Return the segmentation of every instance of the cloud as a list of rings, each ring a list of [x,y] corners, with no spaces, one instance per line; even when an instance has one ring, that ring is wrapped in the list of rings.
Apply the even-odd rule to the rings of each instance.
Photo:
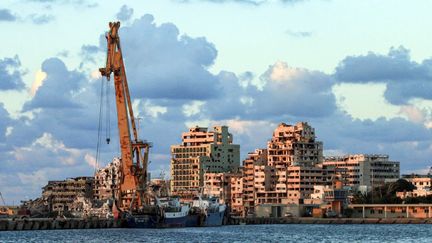
[[[46,24],[53,21],[56,18],[52,15],[48,15],[44,14],[40,15],[33,14],[29,16],[30,20],[35,24],[40,25]]]
[[[81,47],[81,51],[80,53],[83,59],[83,61],[94,63],[96,63],[96,58],[101,51],[101,48],[97,47],[99,46],[91,45],[84,45]]]
[[[52,6],[49,4],[57,4],[62,5],[69,4],[73,5],[82,6],[86,7],[91,8],[98,6],[98,4],[92,1],[84,0],[26,0],[29,2],[39,3],[44,4],[48,4],[48,6]]]
[[[59,160],[57,161],[65,165],[72,165],[76,164],[78,159],[81,159],[82,153],[80,150],[66,147],[63,142],[54,138],[52,134],[48,133],[43,133],[41,137],[37,138],[30,146],[26,147],[22,147],[15,149],[13,154],[14,158],[18,161],[31,161],[32,159],[36,159],[48,161],[54,161],[49,157],[54,158]]]
[[[217,51],[214,45],[202,37],[194,38],[184,35],[180,36],[179,31],[175,25],[170,23],[165,23],[157,26],[152,15],[145,15],[139,19],[135,20],[130,26],[125,26],[120,29],[120,36],[122,43],[122,48],[127,70],[127,74],[130,80],[129,84],[136,95],[142,98],[197,100],[203,100],[214,98],[219,95],[218,89],[220,89],[217,78],[207,70],[214,62],[217,55]],[[101,37],[101,48],[106,49],[106,42],[105,37]]]
[[[301,31],[297,31],[287,30],[286,32],[289,36],[299,38],[305,38],[310,37],[312,36],[312,32]]]
[[[132,17],[133,13],[134,12],[132,8],[127,6],[128,5],[122,5],[121,9],[119,11],[116,15],[116,16],[118,20],[126,22],[127,21]]]
[[[226,3],[234,3],[243,4],[247,5],[258,6],[269,3],[272,3],[272,1],[266,0],[202,0],[202,1],[207,2],[219,4]],[[306,1],[304,0],[279,0],[278,2],[285,4],[294,4]],[[185,3],[200,2],[200,1],[186,0],[175,0],[180,3]]]
[[[22,77],[25,73],[21,68],[21,63],[18,57],[19,56],[16,56],[12,58],[6,58],[0,59],[0,90],[22,90],[26,87],[22,79]]]
[[[383,83],[387,85],[385,93],[385,97],[391,104],[400,105],[407,104],[412,98],[432,99],[432,59],[424,60],[421,64],[411,60],[409,50],[401,46],[398,48],[391,48],[387,55],[383,55],[370,52],[366,55],[356,56],[349,56],[342,60],[338,66],[334,75],[338,82],[355,83],[366,83],[370,82]]]
[[[0,102],[0,155],[2,151],[2,145],[5,146],[6,138],[9,132],[8,131],[8,127],[13,124],[11,123],[13,122],[9,115],[8,111],[5,109],[3,103]],[[0,158],[1,160],[1,155]]]
[[[405,105],[400,107],[400,112],[398,113],[405,115],[408,119],[409,120],[416,123],[422,123],[426,122],[427,110],[425,109],[420,109],[412,105]]]
[[[33,82],[30,90],[30,94],[33,96],[35,95],[40,86],[42,86],[44,80],[46,79],[47,75],[46,73],[40,70],[38,70],[35,75],[35,78]]]
[[[43,80],[43,85],[38,88],[34,95],[34,98],[24,104],[24,111],[28,111],[39,108],[77,108],[79,105],[77,101],[73,98],[75,93],[79,91],[81,83],[86,81],[84,75],[76,71],[69,72],[63,62],[57,58],[51,58],[44,61],[42,65],[42,72],[46,74],[46,76]]]
[[[0,9],[0,21],[3,21],[12,22],[17,20],[17,16],[11,13],[9,9]]]

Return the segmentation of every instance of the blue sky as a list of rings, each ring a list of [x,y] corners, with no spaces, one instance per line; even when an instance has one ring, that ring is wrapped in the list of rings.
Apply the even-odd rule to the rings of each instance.
[[[432,5],[431,1],[313,0],[201,0],[116,1],[109,4],[93,0],[4,0],[0,5],[0,24],[3,33],[0,51],[0,190],[8,202],[39,196],[41,187],[49,180],[92,174],[97,136],[98,105],[100,80],[96,70],[104,63],[106,43],[103,36],[109,21],[122,20],[120,35],[136,113],[142,118],[141,136],[153,142],[150,168],[155,176],[162,170],[169,171],[169,145],[179,143],[181,132],[196,124],[206,125],[227,124],[234,135],[235,142],[241,144],[242,157],[256,148],[264,147],[278,123],[308,121],[317,131],[318,139],[324,142],[325,154],[368,153],[389,154],[391,159],[401,161],[402,173],[427,171],[432,153],[431,109],[432,89],[432,51],[429,38],[432,34],[430,10]],[[111,132],[113,143],[102,147],[102,166],[119,154],[114,125]],[[111,112],[111,123],[116,124],[115,112]]]

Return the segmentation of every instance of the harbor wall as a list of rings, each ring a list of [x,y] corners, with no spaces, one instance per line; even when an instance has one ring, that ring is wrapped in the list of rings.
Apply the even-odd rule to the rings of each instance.
[[[45,230],[68,229],[83,229],[106,228],[117,228],[121,227],[121,222],[110,219],[58,219],[42,218],[20,219],[7,219],[0,219],[0,231],[9,231],[32,230]]]
[[[240,225],[269,224],[432,224],[432,218],[427,219],[413,218],[319,218],[307,217],[297,218],[291,217],[293,218],[284,217],[286,218],[254,217],[243,218],[237,217],[239,218],[230,218],[228,221],[230,225]]]

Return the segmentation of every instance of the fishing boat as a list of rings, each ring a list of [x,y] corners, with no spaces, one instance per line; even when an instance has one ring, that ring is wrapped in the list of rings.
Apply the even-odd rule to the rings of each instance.
[[[223,224],[223,220],[225,216],[226,204],[220,203],[219,199],[214,197],[210,198],[203,199],[199,196],[194,197],[192,202],[190,212],[188,216],[186,225],[189,227],[199,227],[220,226]]]

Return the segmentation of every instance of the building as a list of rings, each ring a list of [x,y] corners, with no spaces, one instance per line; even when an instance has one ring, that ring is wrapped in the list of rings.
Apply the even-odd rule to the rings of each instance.
[[[172,195],[182,196],[184,198],[190,198],[204,187],[204,173],[217,173],[237,171],[240,166],[240,145],[233,144],[233,138],[232,134],[228,132],[228,126],[215,126],[212,131],[202,127],[197,126],[182,134],[182,144],[171,146],[171,180],[170,185]]]
[[[347,206],[353,210],[352,218],[356,218],[432,218],[432,204],[351,204]]]
[[[382,185],[387,181],[400,179],[400,163],[395,161],[390,161],[388,155],[364,154],[354,154],[352,155],[347,155],[334,157],[326,157],[322,165],[323,169],[330,171],[337,171],[341,175],[341,179],[345,186],[349,186],[355,190],[362,190],[362,188],[369,190],[373,187]]]
[[[42,196],[44,200],[48,201],[49,205],[49,211],[52,212],[64,213],[64,212],[68,211],[71,206],[78,197],[82,196],[86,198],[93,198],[93,187],[94,177],[77,177],[59,181],[49,181],[47,185],[42,188]]]
[[[272,138],[267,144],[267,149],[257,149],[254,153],[249,153],[244,162],[243,172],[244,176],[243,199],[245,214],[255,214],[258,206],[261,208],[271,208],[264,205],[303,204],[304,199],[309,198],[313,192],[315,185],[323,185],[327,184],[328,177],[323,168],[319,166],[323,159],[322,152],[322,142],[316,141],[315,132],[313,128],[305,122],[301,122],[294,125],[289,125],[282,123],[274,130]],[[272,213],[279,215],[280,209]]]
[[[205,173],[204,186],[203,195],[209,197],[218,197],[222,203],[226,203],[226,204],[231,206],[233,203],[232,199],[238,199],[239,196],[241,200],[242,187],[241,189],[242,184],[241,182],[242,174],[238,172],[227,172],[225,173]],[[242,202],[234,200],[234,204]]]
[[[408,191],[398,192],[396,194],[398,198],[404,199],[410,197],[424,197],[432,195],[432,189],[431,191],[432,181],[432,177],[429,175],[411,175],[409,176],[403,176],[403,178],[412,184],[417,188],[412,191]]]
[[[294,166],[311,167],[323,160],[323,146],[322,142],[315,141],[316,138],[315,133],[315,129],[305,122],[300,122],[295,125],[290,125],[282,123],[274,130],[272,138],[267,144],[268,154],[268,161],[270,166],[283,167]]]
[[[94,181],[94,199],[96,200],[105,201],[114,198],[116,190],[118,189],[119,182],[120,164],[120,158],[114,158],[113,161],[103,168],[97,170],[95,174]]]

